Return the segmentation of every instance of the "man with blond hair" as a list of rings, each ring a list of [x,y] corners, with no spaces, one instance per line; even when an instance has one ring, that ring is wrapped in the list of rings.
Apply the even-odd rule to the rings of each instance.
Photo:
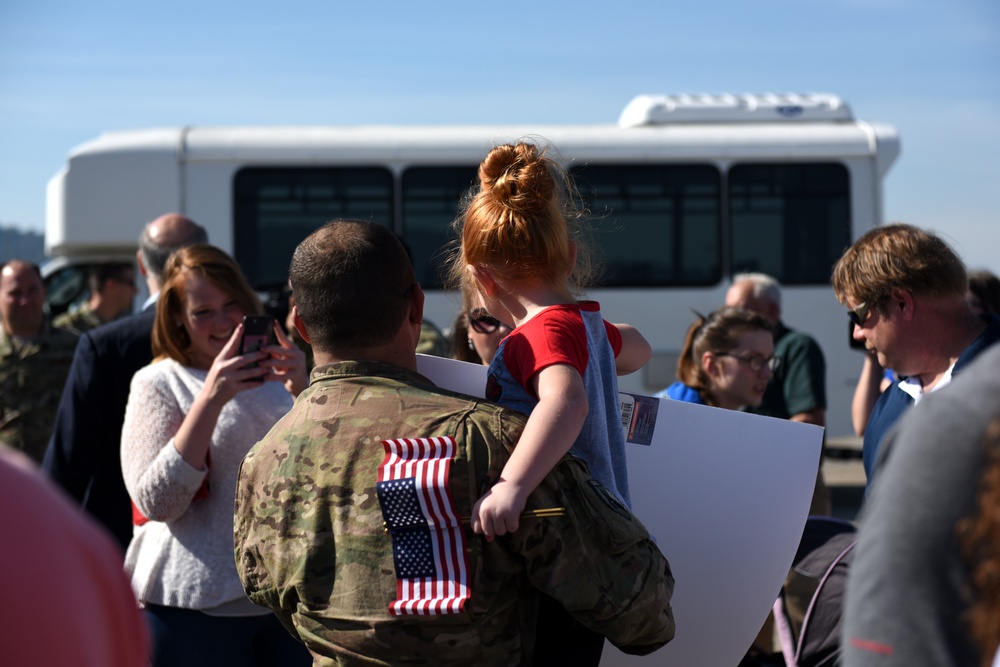
[[[971,309],[965,298],[967,287],[966,270],[960,258],[939,236],[911,225],[893,224],[872,229],[856,241],[834,266],[832,280],[837,299],[848,308],[848,314],[854,325],[853,335],[883,367],[894,369],[899,379],[880,396],[871,414],[864,434],[863,461],[870,490],[878,467],[888,452],[879,455],[883,439],[901,416],[926,395],[947,385],[978,353],[1000,340],[1000,320],[997,316],[979,317]]]

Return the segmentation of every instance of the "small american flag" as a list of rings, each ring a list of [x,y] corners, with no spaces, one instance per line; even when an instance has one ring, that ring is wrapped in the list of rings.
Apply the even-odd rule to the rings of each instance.
[[[460,613],[470,595],[464,530],[450,496],[449,483],[450,464],[455,452],[455,442],[451,437],[384,440],[385,457],[379,468],[377,494],[386,526],[392,540],[394,566],[397,579],[396,599],[388,606],[392,615],[430,615]]]

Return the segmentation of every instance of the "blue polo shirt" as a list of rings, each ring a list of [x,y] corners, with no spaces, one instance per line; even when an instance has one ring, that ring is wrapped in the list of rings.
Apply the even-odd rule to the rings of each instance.
[[[867,479],[866,494],[871,487],[874,479],[876,462],[884,438],[899,419],[914,404],[914,398],[898,387],[901,380],[897,379],[892,385],[881,394],[871,414],[866,427],[863,446],[863,463]],[[1000,317],[993,315],[984,318],[988,323],[986,328],[960,356],[956,362],[952,372],[953,376],[957,374],[977,356],[983,351],[1000,340]]]

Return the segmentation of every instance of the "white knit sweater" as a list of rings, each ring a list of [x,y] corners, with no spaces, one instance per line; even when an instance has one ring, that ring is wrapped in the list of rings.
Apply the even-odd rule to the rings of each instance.
[[[174,447],[173,438],[202,388],[208,372],[185,367],[171,359],[153,363],[136,373],[132,381],[121,440],[122,468],[126,487],[137,508],[150,521],[136,528],[126,555],[125,567],[139,601],[194,610],[214,607],[246,597],[234,566],[233,511],[238,470],[245,455],[292,406],[293,399],[280,382],[267,382],[257,388],[241,392],[224,406],[212,436],[209,470],[197,470],[185,462]],[[208,498],[192,500],[207,474],[210,488]]]

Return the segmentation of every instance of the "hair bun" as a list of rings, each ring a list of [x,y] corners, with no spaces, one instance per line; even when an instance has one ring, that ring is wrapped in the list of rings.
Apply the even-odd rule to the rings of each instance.
[[[480,166],[479,175],[483,193],[487,192],[500,205],[512,211],[523,212],[545,207],[550,203],[555,187],[555,183],[542,150],[530,143],[520,143],[516,145],[507,144],[495,147],[487,156]]]

